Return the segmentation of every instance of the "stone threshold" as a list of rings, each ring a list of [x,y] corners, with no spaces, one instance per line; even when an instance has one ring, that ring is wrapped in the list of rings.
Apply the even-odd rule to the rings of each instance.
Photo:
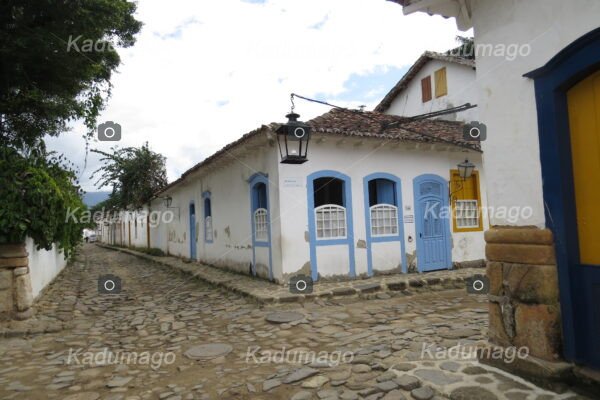
[[[447,290],[466,289],[465,280],[477,274],[485,275],[485,268],[464,268],[453,270],[444,270],[425,273],[383,275],[336,282],[318,282],[314,284],[313,292],[309,294],[294,294],[290,293],[287,286],[203,264],[171,256],[154,256],[126,248],[99,243],[95,244],[100,247],[121,252],[176,269],[217,287],[250,297],[260,303],[291,303],[320,298],[356,297],[363,299],[386,299],[393,296],[412,295],[417,293]]]

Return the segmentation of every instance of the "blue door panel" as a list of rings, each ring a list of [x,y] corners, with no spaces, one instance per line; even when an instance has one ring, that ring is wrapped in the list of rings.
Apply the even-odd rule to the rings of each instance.
[[[190,243],[190,258],[194,260],[196,259],[196,229],[195,206],[192,202],[189,207],[189,219],[190,233],[189,237]]]
[[[443,178],[433,175],[423,175],[414,179],[414,191],[416,210],[417,262],[420,272],[451,268],[450,234],[449,223],[447,216],[448,198],[447,183]]]

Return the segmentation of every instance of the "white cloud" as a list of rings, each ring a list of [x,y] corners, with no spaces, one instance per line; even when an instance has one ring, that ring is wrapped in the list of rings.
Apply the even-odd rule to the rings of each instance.
[[[244,133],[266,123],[285,120],[284,116],[289,110],[289,93],[294,92],[307,96],[323,93],[332,99],[344,92],[344,84],[352,74],[367,74],[393,66],[399,67],[411,64],[425,50],[443,51],[456,45],[455,36],[459,34],[453,21],[421,14],[403,16],[399,5],[383,0],[321,0],[317,1],[267,0],[263,4],[236,0],[141,0],[138,4],[138,18],[145,24],[134,48],[120,50],[123,63],[113,78],[113,95],[99,122],[111,120],[122,124],[123,138],[118,144],[122,146],[138,146],[147,141],[153,149],[166,155],[169,179],[174,180],[185,170]],[[66,154],[81,166],[83,158],[82,126],[74,125],[74,132],[50,141],[49,146]],[[297,100],[297,110],[305,120],[325,112],[329,108]],[[98,156],[91,154],[87,171],[82,175],[85,190],[95,190],[86,179],[97,164]],[[91,146],[107,150],[115,143],[97,142]],[[358,100],[347,104],[363,104]]]

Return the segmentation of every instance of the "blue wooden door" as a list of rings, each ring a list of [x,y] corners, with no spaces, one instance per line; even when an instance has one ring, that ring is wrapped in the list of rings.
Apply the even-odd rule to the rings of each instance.
[[[417,245],[417,262],[418,268],[421,272],[451,268],[451,263],[450,235],[449,222],[448,197],[447,183],[443,178],[433,175],[422,175],[414,180],[415,200],[415,214]]]
[[[196,259],[196,221],[195,210],[195,206],[192,202],[189,207],[189,217],[190,233],[189,237],[190,243],[190,258],[194,260]]]

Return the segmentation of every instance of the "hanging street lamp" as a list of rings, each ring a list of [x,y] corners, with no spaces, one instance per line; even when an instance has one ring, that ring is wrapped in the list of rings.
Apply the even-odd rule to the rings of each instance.
[[[297,119],[301,116],[294,112],[294,96],[292,93],[291,98],[292,105],[290,113],[285,116],[289,121],[282,125],[276,130],[277,136],[277,140],[281,158],[281,163],[286,164],[301,164],[308,161],[307,156],[308,145],[310,138],[311,127],[307,124]]]
[[[470,178],[475,168],[474,164],[468,161],[468,159],[465,159],[465,161],[457,165],[460,177],[464,180],[466,180]]]

